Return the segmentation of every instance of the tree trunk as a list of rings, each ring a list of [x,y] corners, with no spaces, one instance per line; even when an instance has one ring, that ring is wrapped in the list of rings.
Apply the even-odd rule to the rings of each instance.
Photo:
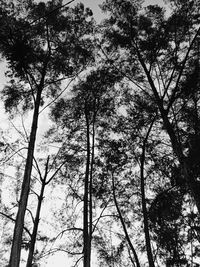
[[[91,262],[91,256],[92,238],[92,233],[93,229],[92,224],[93,216],[92,203],[93,183],[93,174],[94,158],[94,154],[95,136],[95,115],[97,114],[94,114],[92,128],[92,145],[91,149],[92,151],[91,156],[90,173],[90,179],[89,196],[89,262]]]
[[[154,122],[154,120],[153,120],[149,128],[146,136],[143,142],[142,153],[140,160],[141,165],[140,168],[141,187],[142,204],[142,208],[144,223],[144,229],[146,246],[147,254],[149,265],[149,267],[155,267],[151,246],[150,236],[149,234],[149,230],[148,215],[146,206],[145,187],[144,167],[145,161],[145,157],[146,143],[148,139],[150,132]]]
[[[90,267],[90,253],[89,248],[90,242],[88,224],[88,204],[89,198],[88,200],[89,186],[89,181],[90,157],[90,129],[88,115],[87,110],[85,110],[86,126],[87,130],[86,134],[87,150],[86,168],[85,172],[84,189],[84,199],[83,218],[83,258],[84,262],[83,266],[86,267]]]
[[[39,109],[41,97],[41,95],[43,87],[43,83],[42,82],[38,88],[35,103],[35,107],[32,122],[29,145],[28,146],[28,150],[25,168],[24,175],[21,192],[16,220],[14,230],[11,252],[10,256],[9,267],[18,267],[20,263],[21,249],[23,231],[24,223],[24,219],[27,205],[30,186],[31,175],[33,159],[35,144],[37,130],[39,113]]]
[[[42,185],[40,190],[40,194],[38,197],[38,202],[35,219],[34,218],[34,223],[33,230],[31,236],[31,240],[30,244],[28,257],[26,267],[30,267],[32,266],[33,258],[35,247],[36,240],[38,228],[40,217],[40,213],[43,199],[44,195],[44,190],[47,183],[46,184],[46,180],[48,172],[48,166],[49,158],[48,156],[45,172],[43,180],[41,177],[41,179]]]
[[[41,189],[40,194],[38,198],[38,204],[35,218],[34,223],[33,231],[32,233],[30,245],[29,250],[28,258],[27,262],[26,267],[31,267],[32,265],[33,257],[35,246],[37,234],[38,227],[40,218],[39,219],[40,215],[41,207],[44,193],[45,183],[43,183]]]
[[[134,247],[130,239],[125,223],[123,218],[119,207],[117,201],[115,191],[115,187],[114,178],[113,174],[111,174],[112,178],[113,195],[115,205],[120,219],[120,221],[122,225],[125,235],[126,239],[131,250],[134,256],[136,264],[137,267],[140,267],[140,265],[138,257]]]

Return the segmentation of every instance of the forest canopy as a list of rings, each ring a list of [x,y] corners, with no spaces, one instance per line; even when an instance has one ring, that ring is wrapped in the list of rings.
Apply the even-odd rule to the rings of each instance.
[[[0,0],[0,53],[2,64],[6,66],[5,74],[6,78],[5,85],[1,87],[0,100],[8,119],[1,126],[0,153],[1,157],[0,180],[0,228],[1,232],[0,255],[0,265],[7,267],[49,266],[52,256],[65,255],[65,266],[94,267],[98,266],[169,267],[200,267],[200,92],[200,0],[165,0],[165,4],[154,5],[147,1],[125,0],[102,0],[100,6],[103,20],[97,22],[90,6],[75,0],[68,1],[56,0],[42,1],[18,0],[12,1]]]

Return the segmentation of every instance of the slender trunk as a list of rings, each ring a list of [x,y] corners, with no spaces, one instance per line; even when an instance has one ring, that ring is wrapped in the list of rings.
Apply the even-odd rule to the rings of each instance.
[[[24,175],[19,203],[19,206],[16,219],[13,238],[11,251],[10,258],[9,267],[18,267],[20,263],[21,248],[23,231],[24,223],[24,219],[27,205],[29,192],[30,188],[31,173],[32,169],[33,157],[35,145],[36,136],[38,123],[39,111],[42,90],[43,88],[43,82],[38,88],[35,103],[35,107],[32,122],[29,145],[28,146],[28,151],[25,168]]]
[[[135,259],[136,265],[138,267],[140,267],[140,265],[138,257],[134,247],[130,239],[125,223],[123,218],[119,207],[118,204],[116,197],[115,190],[114,176],[112,173],[112,179],[113,195],[114,201],[120,220],[120,221],[122,225],[125,235],[126,239],[133,254]]]
[[[84,245],[83,250],[84,262],[83,266],[86,267],[90,267],[89,244],[89,238],[88,219],[88,195],[89,185],[89,181],[90,157],[90,131],[88,115],[87,110],[85,110],[86,125],[87,131],[86,135],[87,149],[86,169],[85,172],[84,191],[84,199],[83,218],[83,241]]]
[[[40,179],[42,183],[39,196],[38,197],[38,202],[35,219],[34,218],[34,223],[33,230],[31,236],[31,240],[30,244],[28,257],[26,267],[30,267],[32,266],[33,258],[35,247],[36,240],[38,228],[39,223],[40,219],[40,214],[42,203],[44,196],[44,192],[46,184],[46,180],[48,172],[48,166],[49,158],[48,156],[45,172],[43,180],[42,178]]]
[[[32,265],[34,251],[35,247],[37,232],[40,218],[40,214],[42,202],[44,194],[45,184],[46,183],[42,183],[41,192],[40,190],[40,195],[38,197],[38,204],[35,218],[34,223],[33,231],[32,233],[30,245],[29,250],[28,258],[27,262],[26,267],[31,267]]]
[[[142,154],[140,160],[141,165],[140,168],[141,187],[142,204],[142,208],[144,224],[144,229],[146,246],[147,254],[149,265],[149,267],[155,267],[151,246],[150,236],[149,232],[148,215],[146,206],[145,187],[144,168],[145,161],[145,157],[146,143],[148,139],[150,132],[154,122],[154,119],[150,126],[146,136],[144,140],[142,150]]]
[[[128,252],[130,260],[133,265],[133,267],[136,267],[136,265],[132,256],[131,253],[130,249],[128,249]]]
[[[92,152],[91,156],[90,173],[90,179],[89,196],[89,263],[91,260],[91,253],[92,235],[93,228],[92,225],[93,216],[92,207],[92,200],[93,182],[93,175],[94,157],[94,153],[95,135],[95,116],[94,114],[92,129],[92,149],[91,147]]]

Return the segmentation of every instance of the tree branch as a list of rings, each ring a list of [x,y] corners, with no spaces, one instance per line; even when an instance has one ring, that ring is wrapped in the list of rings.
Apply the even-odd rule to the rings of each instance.
[[[0,212],[0,216],[1,215],[5,217],[14,222],[17,221],[13,218],[12,217],[12,216],[2,212]],[[30,237],[31,237],[31,234],[27,227],[24,226],[24,230],[27,232]]]

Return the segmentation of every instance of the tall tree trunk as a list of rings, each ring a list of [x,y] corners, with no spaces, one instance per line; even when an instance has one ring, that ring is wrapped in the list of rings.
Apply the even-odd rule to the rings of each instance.
[[[151,246],[151,244],[149,230],[148,216],[146,204],[145,189],[145,179],[144,174],[145,156],[146,144],[151,130],[154,122],[154,120],[153,120],[149,128],[146,136],[143,142],[141,158],[140,159],[140,165],[141,163],[140,170],[141,187],[142,205],[142,210],[143,214],[144,226],[145,239],[147,254],[149,265],[149,267],[155,267]]]
[[[48,172],[48,167],[49,157],[48,157],[46,165],[45,174],[44,173],[44,178],[40,177],[40,179],[42,183],[39,196],[38,197],[38,203],[37,207],[36,214],[34,221],[33,231],[32,231],[30,244],[28,257],[26,267],[30,267],[32,266],[33,258],[35,247],[36,240],[38,228],[40,218],[40,214],[42,203],[44,196],[44,192],[46,184],[46,180]]]
[[[94,155],[95,137],[95,118],[96,114],[94,114],[92,125],[92,138],[91,157],[90,171],[90,175],[89,198],[89,262],[91,262],[91,255],[92,235],[93,229],[92,225],[93,215],[92,197],[93,191],[93,173],[94,159]]]
[[[26,162],[21,192],[16,220],[15,224],[13,237],[10,257],[9,266],[10,267],[19,267],[20,262],[21,250],[22,238],[24,225],[24,221],[25,215],[28,199],[30,188],[30,184],[32,168],[34,151],[36,138],[37,129],[38,125],[39,109],[41,99],[41,95],[43,87],[44,81],[44,76],[43,76],[40,84],[38,87],[37,93],[35,101],[35,105],[32,122],[30,137]]]
[[[88,198],[89,189],[89,185],[90,165],[90,128],[88,114],[88,112],[85,108],[86,127],[86,134],[87,150],[87,154],[85,175],[84,186],[84,199],[83,218],[83,259],[84,263],[83,266],[86,267],[90,267],[90,256],[89,247],[90,243],[89,239],[89,232],[88,225],[89,227],[88,220],[88,203],[89,199]]]
[[[137,267],[140,267],[140,265],[138,257],[134,247],[130,239],[125,223],[119,207],[116,197],[115,190],[115,186],[114,177],[113,173],[111,174],[112,180],[113,196],[115,205],[120,219],[120,221],[122,225],[125,235],[126,239],[131,250],[134,256],[136,264]]]

